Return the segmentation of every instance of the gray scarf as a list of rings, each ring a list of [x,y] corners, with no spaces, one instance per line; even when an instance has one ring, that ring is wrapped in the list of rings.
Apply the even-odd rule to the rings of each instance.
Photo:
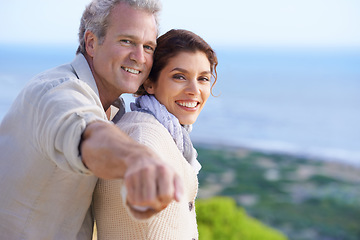
[[[192,129],[192,125],[181,125],[178,120],[174,115],[167,111],[166,107],[158,102],[156,98],[152,95],[144,95],[136,98],[135,103],[131,103],[130,107],[132,111],[136,111],[145,112],[151,114],[168,130],[175,142],[178,148],[184,157],[195,170],[198,173],[201,168],[200,164],[197,160],[197,153],[191,141],[189,134]]]

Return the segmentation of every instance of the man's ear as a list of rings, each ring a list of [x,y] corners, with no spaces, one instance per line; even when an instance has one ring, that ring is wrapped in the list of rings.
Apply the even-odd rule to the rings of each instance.
[[[89,31],[88,30],[85,34],[85,46],[86,52],[90,57],[94,57],[95,50],[98,43],[98,40],[96,36],[93,32]]]
[[[154,94],[155,92],[154,88],[154,84],[150,79],[146,79],[144,83],[143,84],[144,88],[148,94]]]

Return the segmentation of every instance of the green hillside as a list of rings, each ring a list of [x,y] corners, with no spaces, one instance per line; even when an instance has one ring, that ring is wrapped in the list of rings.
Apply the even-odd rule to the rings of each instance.
[[[360,169],[335,163],[321,161],[280,154],[263,153],[241,149],[198,147],[199,159],[203,167],[199,175],[200,189],[197,204],[200,234],[200,239],[219,239],[221,226],[228,224],[229,228],[234,229],[227,218],[239,218],[236,223],[240,226],[237,233],[245,237],[232,239],[256,239],[258,238],[245,238],[249,223],[254,229],[258,222],[245,221],[246,217],[245,212],[249,215],[267,225],[279,230],[292,240],[360,240]],[[215,196],[225,196],[234,200],[238,207],[233,206],[227,199],[216,199],[202,202],[201,199],[210,199]],[[220,210],[210,210],[217,214],[212,215],[206,209],[214,205]],[[218,234],[215,238],[210,238],[209,233]],[[220,201],[224,201],[224,207],[219,206]],[[228,231],[226,227],[223,234],[227,234]],[[264,240],[277,238],[259,238]],[[213,220],[219,218],[223,220]]]

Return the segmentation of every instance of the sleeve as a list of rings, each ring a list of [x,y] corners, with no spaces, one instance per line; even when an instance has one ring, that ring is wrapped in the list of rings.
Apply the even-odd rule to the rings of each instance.
[[[173,154],[177,149],[174,152],[171,147],[173,141],[166,129],[151,115],[147,113],[139,112],[130,112],[125,114],[116,125],[133,139],[138,142],[150,148],[160,157],[166,162],[170,163],[175,161]],[[123,207],[125,208],[127,213],[133,221],[140,222],[149,222],[153,220],[153,218],[139,220],[134,217],[133,216],[129,207],[126,203],[127,191],[124,183],[120,190],[122,201]],[[149,209],[146,207],[133,206],[136,210],[141,211],[145,211]],[[176,171],[180,168],[175,168]]]
[[[106,121],[106,115],[102,107],[100,100],[94,91],[85,83],[79,80],[71,79],[66,81],[66,80],[55,86],[49,86],[50,83],[38,89],[33,89],[33,91],[37,91],[42,94],[34,94],[40,98],[36,100],[37,106],[33,106],[34,126],[35,141],[40,151],[52,161],[60,168],[67,171],[89,175],[93,174],[83,165],[78,147],[80,142],[81,136],[86,126],[93,121]]]
[[[180,163],[183,159],[183,156],[178,149],[173,139],[165,127],[160,124],[153,116],[147,113],[139,112],[129,112],[122,117],[119,123],[115,124],[126,133],[133,139],[138,142],[150,148],[165,162],[171,165],[176,171],[182,167]],[[180,162],[178,159],[182,159]]]

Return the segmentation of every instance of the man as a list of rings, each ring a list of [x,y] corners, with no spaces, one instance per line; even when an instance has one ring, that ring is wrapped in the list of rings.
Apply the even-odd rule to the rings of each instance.
[[[90,208],[93,191],[98,177],[108,179],[124,178],[128,190],[127,201],[130,208],[147,217],[162,210],[173,200],[179,200],[182,193],[182,184],[175,172],[150,150],[144,146],[138,144],[108,121],[106,111],[111,112],[110,105],[117,103],[120,115],[123,111],[119,98],[121,94],[135,92],[146,78],[151,68],[153,52],[156,46],[158,2],[146,0],[120,0],[116,1],[102,0],[94,0],[86,9],[82,17],[79,35],[80,45],[75,60],[70,64],[64,65],[36,76],[21,92],[0,125],[0,229],[1,239],[91,239],[93,223]],[[139,209],[149,209],[142,213]]]

